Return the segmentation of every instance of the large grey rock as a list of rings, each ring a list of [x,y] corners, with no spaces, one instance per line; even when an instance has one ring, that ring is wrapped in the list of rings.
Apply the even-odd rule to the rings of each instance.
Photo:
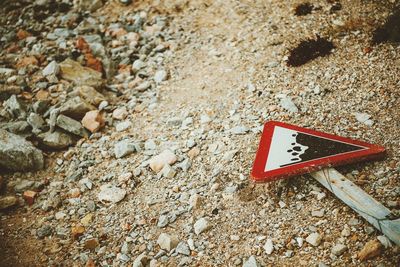
[[[70,59],[67,59],[60,64],[61,72],[61,77],[66,80],[73,81],[77,86],[86,85],[94,87],[99,87],[103,84],[102,75],[101,73],[92,69],[85,67],[81,65],[77,62]]]
[[[95,110],[96,108],[92,105],[78,96],[76,96],[66,101],[66,102],[61,105],[60,109],[60,113],[69,117],[76,119],[81,120],[88,111]]]
[[[32,129],[28,122],[24,121],[15,121],[17,122],[12,122],[4,123],[0,124],[0,129],[6,130],[9,132],[16,134],[25,136],[30,135],[31,129]]]
[[[12,171],[22,171],[37,170],[42,169],[44,165],[44,161],[42,152],[36,148],[29,142],[22,138],[14,134],[8,132],[4,130],[0,130],[0,167],[8,169]]]
[[[23,119],[26,118],[26,110],[24,104],[15,96],[17,95],[13,95],[3,104],[4,106],[8,112],[10,114],[15,118]]]
[[[58,130],[57,130],[53,132],[47,132],[39,135],[39,139],[40,138],[43,145],[49,148],[54,149],[63,149],[74,144],[74,142],[73,138],[69,135]]]
[[[82,11],[86,11],[93,12],[102,7],[104,4],[102,0],[79,0],[75,1],[75,7],[80,10]]]
[[[56,121],[56,125],[61,128],[68,132],[72,133],[79,136],[86,137],[89,135],[88,133],[83,127],[80,122],[61,114],[61,115],[58,116]]]

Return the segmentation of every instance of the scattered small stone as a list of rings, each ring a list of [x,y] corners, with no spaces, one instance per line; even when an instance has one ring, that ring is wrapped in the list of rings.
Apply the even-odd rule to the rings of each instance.
[[[176,252],[183,255],[189,256],[190,254],[190,250],[186,242],[182,241],[177,245],[176,250]]]
[[[94,250],[94,249],[98,247],[99,243],[97,238],[90,238],[92,239],[85,240],[84,247],[86,249]]]
[[[124,131],[128,129],[132,126],[132,123],[129,121],[123,121],[125,122],[121,122],[116,125],[116,129],[119,133],[120,132]]]
[[[354,112],[354,115],[357,121],[364,124],[368,126],[372,126],[374,124],[373,120],[370,119],[371,117],[372,116],[366,113],[360,113],[356,112],[355,114]]]
[[[126,190],[124,189],[109,185],[106,184],[106,185],[101,186],[100,190],[101,190],[99,194],[98,193],[98,198],[100,201],[107,202],[117,203],[124,199],[126,195]]]
[[[339,243],[340,244],[337,244],[333,246],[331,251],[335,256],[339,256],[343,254],[347,249],[347,246]]]
[[[211,228],[211,226],[209,222],[206,218],[199,218],[194,225],[194,231],[196,235],[198,235],[206,231]]]
[[[286,110],[293,113],[297,113],[299,111],[297,107],[294,103],[291,98],[285,95],[282,95],[280,102],[280,105]]]
[[[167,72],[164,70],[160,70],[156,72],[154,76],[154,80],[156,83],[160,83],[166,80],[167,78]]]
[[[121,158],[131,154],[135,152],[136,150],[135,144],[133,143],[129,140],[125,139],[125,140],[120,141],[114,145],[114,153],[116,158]]]
[[[148,266],[149,262],[149,258],[147,257],[145,253],[143,253],[137,257],[134,261],[132,265],[132,267],[144,267]],[[150,264],[150,266],[154,266],[152,265]]]
[[[46,237],[51,235],[53,231],[52,227],[51,226],[46,224],[47,225],[44,225],[37,230],[36,234],[39,239],[42,239]]]
[[[163,169],[166,164],[171,165],[173,165],[177,160],[177,158],[174,153],[169,150],[164,150],[163,152],[158,155],[157,155],[150,159],[149,164],[150,168],[155,172],[157,173],[161,170]]]
[[[72,227],[71,228],[71,234],[73,239],[75,240],[77,239],[85,233],[85,227],[81,225],[77,225]]]
[[[256,256],[250,256],[248,260],[244,262],[242,267],[259,267],[261,266],[257,261],[255,257]]]
[[[128,113],[127,109],[124,107],[122,108],[118,108],[113,111],[112,116],[115,119],[119,120],[123,120],[127,117]]]
[[[171,178],[175,177],[176,173],[176,172],[169,164],[165,164],[163,168],[160,172],[160,175],[163,177],[167,178]]]
[[[160,248],[165,250],[168,251],[168,252],[177,247],[179,240],[175,235],[170,235],[162,232],[158,238],[157,243],[160,247]]]
[[[312,216],[315,217],[320,217],[320,218],[324,216],[325,210],[326,209],[322,209],[318,210],[313,210],[311,213]]]
[[[37,192],[29,190],[23,193],[23,197],[27,204],[29,205],[33,205],[35,200],[35,198],[37,194]]]
[[[312,245],[314,246],[318,246],[321,243],[322,239],[322,238],[319,233],[313,232],[315,233],[311,233],[306,239],[306,243],[307,242]]]
[[[265,251],[268,255],[272,254],[272,253],[274,249],[273,243],[271,239],[267,239],[263,247]]]
[[[52,61],[44,68],[42,72],[43,76],[47,76],[56,75],[54,76],[58,75],[59,71],[60,71],[60,67],[56,61]]]
[[[101,112],[97,110],[93,110],[86,113],[82,120],[82,125],[92,133],[94,133],[100,130],[105,124],[105,123],[102,112]]]

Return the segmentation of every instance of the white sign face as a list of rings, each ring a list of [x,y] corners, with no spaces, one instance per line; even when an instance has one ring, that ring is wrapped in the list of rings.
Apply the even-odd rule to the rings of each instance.
[[[278,126],[275,126],[273,134],[266,164],[264,170],[265,172],[275,170],[287,166],[305,162],[312,160],[321,159],[334,155],[339,155],[360,150],[368,149],[365,147],[355,145],[310,134]]]
[[[296,143],[296,137],[298,132],[293,130],[277,126],[275,126],[270,148],[269,155],[273,155],[272,157],[268,157],[268,159],[264,170],[269,171],[280,168],[283,166],[299,162],[301,162],[301,158],[298,157],[303,154],[309,147]]]

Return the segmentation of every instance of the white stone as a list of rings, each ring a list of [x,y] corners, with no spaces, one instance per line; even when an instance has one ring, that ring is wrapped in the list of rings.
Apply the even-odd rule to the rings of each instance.
[[[303,238],[300,237],[296,237],[296,241],[299,247],[302,247],[304,242]]]
[[[132,126],[132,123],[129,121],[123,121],[125,122],[121,122],[116,125],[116,130],[119,132],[125,131],[126,130]]]
[[[200,234],[206,231],[211,228],[211,226],[208,220],[204,218],[200,218],[199,221],[198,219],[194,225],[194,230],[195,234],[199,235]]]
[[[243,267],[260,267],[260,265],[257,261],[255,257],[256,256],[250,256],[248,260],[243,263]]]
[[[311,233],[306,239],[306,243],[307,242],[312,245],[314,246],[318,246],[320,243],[322,239],[322,238],[319,233],[313,232],[315,233]]]
[[[325,210],[323,209],[319,209],[321,210],[314,210],[311,212],[311,216],[316,217],[323,217],[324,215]]]
[[[273,252],[274,248],[273,243],[271,239],[267,239],[263,247],[266,253],[269,255]]]
[[[366,113],[361,113],[355,112],[354,115],[357,121],[366,125],[371,126],[372,126],[374,122],[370,119],[371,117],[372,116]]]
[[[158,147],[157,146],[154,140],[152,139],[150,139],[146,141],[144,145],[146,151],[147,150],[154,150]]]
[[[297,113],[299,111],[297,107],[294,103],[291,98],[285,95],[284,97],[283,95],[280,101],[280,105],[286,110],[293,113]]]
[[[121,120],[125,119],[127,117],[128,113],[127,109],[124,107],[120,108],[118,108],[113,111],[112,116],[114,119]]]
[[[154,80],[156,83],[160,83],[166,80],[167,78],[167,72],[164,70],[159,70],[155,73],[154,78]]]
[[[121,201],[122,200],[123,200],[126,195],[126,190],[121,188],[116,187],[111,185],[104,185],[99,189],[101,189],[100,193],[98,195],[98,199],[101,201],[116,203]]]
[[[157,155],[150,159],[149,164],[150,167],[153,171],[158,173],[159,171],[163,169],[166,164],[172,165],[177,161],[177,157],[176,156],[172,151],[168,150],[164,150],[163,152],[158,155]]]
[[[162,232],[158,238],[157,243],[160,247],[160,248],[169,252],[177,246],[179,242],[178,238],[176,236],[167,234]]]

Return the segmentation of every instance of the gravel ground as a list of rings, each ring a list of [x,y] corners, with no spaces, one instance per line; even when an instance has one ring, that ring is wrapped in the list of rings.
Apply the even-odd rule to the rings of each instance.
[[[98,25],[106,53],[99,57],[106,85],[88,97],[86,101],[101,98],[94,109],[103,111],[104,123],[99,131],[87,132],[88,138],[81,138],[59,123],[52,127],[72,138],[74,143],[60,150],[45,148],[39,133],[27,138],[45,153],[45,169],[35,172],[4,172],[0,178],[4,180],[3,196],[16,197],[17,205],[0,211],[0,266],[74,266],[394,266],[400,263],[399,249],[358,215],[307,175],[267,184],[253,184],[249,177],[264,121],[277,120],[386,146],[388,154],[384,160],[338,168],[347,177],[398,215],[400,200],[399,180],[400,159],[400,64],[398,44],[371,45],[372,32],[389,14],[391,5],[370,1],[341,1],[342,9],[332,13],[330,1],[312,1],[314,10],[306,16],[294,16],[294,8],[300,1],[210,1],[157,0],[138,1],[126,7],[113,0],[68,26],[77,31],[65,37],[40,41],[45,48],[36,57],[40,62],[32,68],[17,66],[13,63],[34,53],[32,43],[17,42],[22,48],[17,52],[12,51],[13,38],[2,41],[1,67],[14,69],[11,74],[4,74],[3,88],[21,87],[23,91],[11,94],[33,106],[41,90],[49,92],[50,111],[64,105],[78,85],[62,72],[50,77],[43,77],[43,69],[53,60],[60,64],[76,50],[80,51],[79,63],[91,67],[85,53],[75,45],[75,40],[93,30],[76,26],[88,19],[89,25]],[[314,38],[316,34],[328,38],[336,45],[330,56],[318,58],[300,67],[288,67],[286,63],[289,52],[301,39]],[[68,13],[44,14],[57,19],[36,23],[46,25],[44,32],[51,33],[62,26],[64,14],[81,14],[77,3]],[[361,261],[360,250],[376,241],[376,257]],[[2,35],[18,30],[4,18],[1,25]],[[37,193],[31,206],[21,196],[28,190]],[[14,113],[15,117],[3,117],[1,124],[23,120]],[[137,30],[128,27],[141,19],[145,22]],[[50,128],[51,113],[41,115]],[[26,22],[16,25],[28,31],[29,17]],[[21,76],[28,85],[24,87],[18,82]],[[0,103],[7,107],[9,96]],[[95,55],[93,43],[86,39]],[[45,133],[48,129],[44,126],[38,132]],[[114,74],[111,65],[118,65]]]

